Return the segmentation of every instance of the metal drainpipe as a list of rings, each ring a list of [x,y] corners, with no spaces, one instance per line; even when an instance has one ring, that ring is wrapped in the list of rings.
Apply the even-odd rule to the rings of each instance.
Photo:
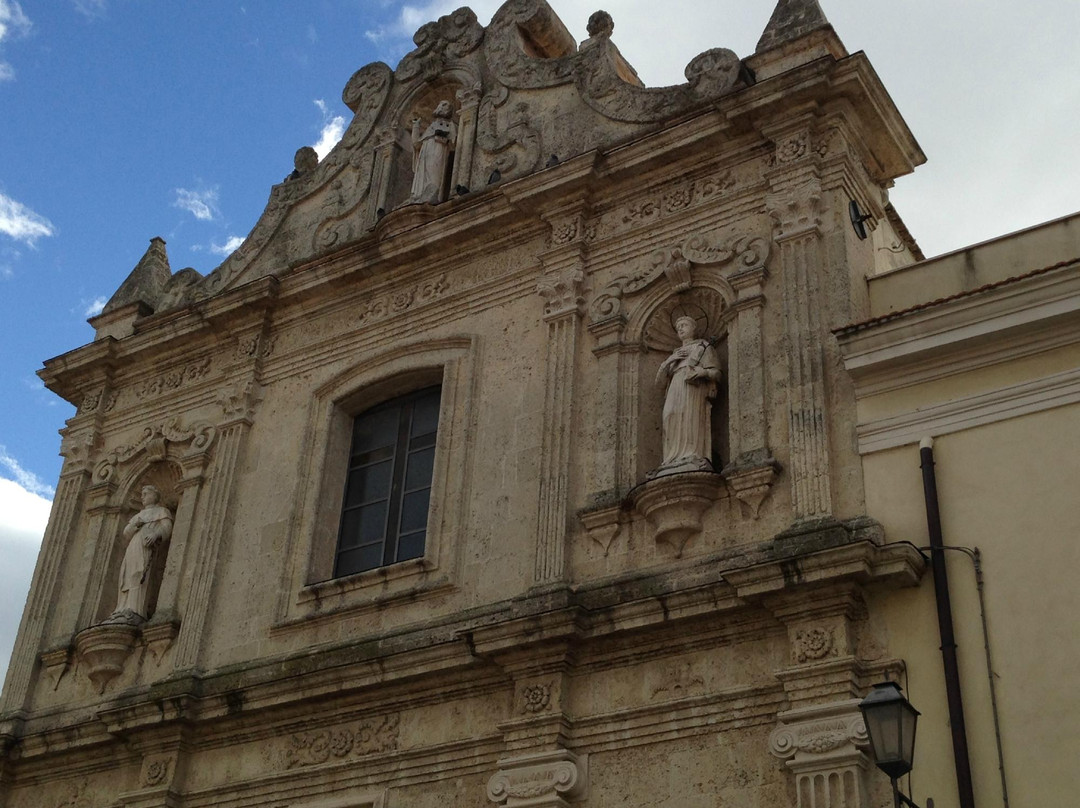
[[[927,437],[920,442],[920,454],[935,594],[955,766],[960,808],[975,808],[971,772],[952,617],[951,605],[940,519],[933,451],[933,438]]]

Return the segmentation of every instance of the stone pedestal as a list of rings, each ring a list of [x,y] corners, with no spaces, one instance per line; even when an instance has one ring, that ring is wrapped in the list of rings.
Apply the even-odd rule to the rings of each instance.
[[[655,538],[658,543],[667,543],[672,547],[677,557],[681,555],[686,543],[701,531],[702,516],[716,499],[723,484],[723,478],[715,472],[688,472],[654,478],[637,487],[630,494],[636,510],[643,514],[655,530]]]
[[[139,629],[134,625],[125,623],[113,623],[89,627],[77,635],[75,641],[77,654],[82,663],[87,666],[87,676],[99,691],[103,692],[106,685],[122,672],[125,663],[135,647]]]

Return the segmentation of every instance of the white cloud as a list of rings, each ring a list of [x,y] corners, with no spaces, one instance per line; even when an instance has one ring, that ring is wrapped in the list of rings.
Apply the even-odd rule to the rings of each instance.
[[[20,4],[14,0],[0,0],[0,42],[9,37],[24,35],[29,32],[32,24],[21,8]]]
[[[101,313],[104,307],[107,302],[107,298],[103,296],[97,296],[87,304],[84,313],[84,317],[94,317]]]
[[[212,243],[209,248],[210,252],[225,257],[229,255],[242,245],[244,241],[243,237],[233,235],[228,238],[225,243],[220,245]]]
[[[7,453],[6,447],[0,444],[0,470],[6,469],[6,473],[9,479],[13,478],[17,484],[28,492],[40,497],[54,497],[55,491],[51,486],[45,483],[33,473],[23,468],[16,459]],[[3,513],[6,509],[0,507],[0,513]]]
[[[5,195],[0,192],[0,232],[14,239],[32,246],[38,238],[52,236],[56,230],[50,221],[19,202]]]
[[[218,212],[218,192],[216,188],[200,191],[175,188],[176,198],[172,206],[186,210],[201,221],[209,221],[214,219]]]
[[[9,63],[0,61],[0,82],[13,80],[15,76],[14,68]]]
[[[0,567],[0,681],[4,677],[31,581],[40,545],[48,520],[51,504],[50,500],[12,480],[0,477],[0,558],[4,559]]]
[[[313,146],[321,161],[341,139],[344,133],[346,125],[345,119],[342,115],[332,116],[324,99],[315,99],[314,102],[322,114],[323,121],[319,139]]]
[[[96,19],[104,17],[107,9],[107,0],[73,0],[75,9],[89,19]]]

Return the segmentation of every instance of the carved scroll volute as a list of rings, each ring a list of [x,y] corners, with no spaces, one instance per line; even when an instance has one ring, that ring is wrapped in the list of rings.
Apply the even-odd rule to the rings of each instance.
[[[578,756],[566,750],[561,749],[500,760],[498,772],[490,778],[487,788],[488,798],[498,805],[508,808],[561,808],[571,802],[586,799],[588,794],[588,756]]]

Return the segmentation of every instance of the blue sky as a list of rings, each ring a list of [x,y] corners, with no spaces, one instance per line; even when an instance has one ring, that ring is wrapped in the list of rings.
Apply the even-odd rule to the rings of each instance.
[[[43,361],[93,339],[85,318],[104,303],[140,258],[153,235],[166,238],[173,271],[189,265],[204,273],[214,268],[256,223],[272,186],[291,170],[293,153],[302,145],[332,146],[350,114],[340,101],[341,88],[357,68],[380,58],[395,66],[418,26],[460,5],[440,0],[408,4],[387,0],[20,0],[0,0],[0,428],[0,557],[0,614],[19,614],[60,463],[58,430],[74,409],[43,388],[34,374]],[[1073,0],[1034,0],[1025,7],[1002,0],[822,0],[822,6],[850,51],[865,50],[931,161],[897,186],[891,198],[927,254],[937,254],[1080,209],[1080,163],[1074,134],[1080,127],[1080,88],[1073,40],[1080,27],[1080,5]],[[616,0],[602,4],[615,18],[614,39],[648,85],[680,83],[684,65],[699,51],[723,45],[748,56],[771,13],[773,0],[669,0],[658,18],[656,0]],[[579,39],[594,4],[550,0]],[[0,673],[13,639],[14,624],[0,622]],[[483,0],[471,4],[484,24],[499,3]]]

